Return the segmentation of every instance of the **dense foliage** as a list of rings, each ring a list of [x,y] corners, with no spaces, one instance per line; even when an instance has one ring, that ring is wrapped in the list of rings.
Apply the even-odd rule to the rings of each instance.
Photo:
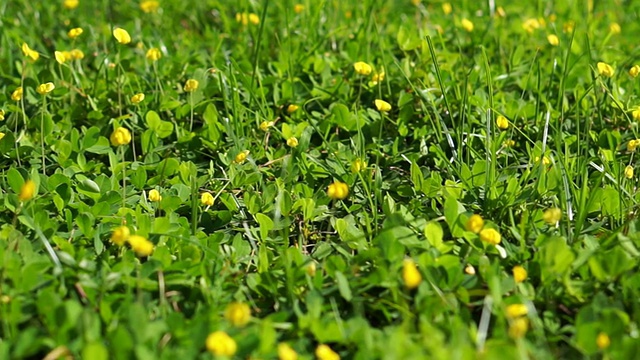
[[[0,324],[0,358],[93,359],[459,359],[636,358],[639,351],[640,292],[637,173],[638,122],[640,118],[638,43],[640,3],[631,1],[480,2],[289,0],[6,1],[0,2],[0,168]]]

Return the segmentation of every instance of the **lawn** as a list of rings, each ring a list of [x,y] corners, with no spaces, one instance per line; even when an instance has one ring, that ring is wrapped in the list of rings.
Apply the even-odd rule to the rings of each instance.
[[[0,5],[0,359],[319,359],[636,359],[640,353],[640,221],[636,148],[640,148],[640,45],[640,2],[614,0],[497,2],[396,0],[384,1],[243,0],[157,1],[65,0],[47,1],[5,0]]]

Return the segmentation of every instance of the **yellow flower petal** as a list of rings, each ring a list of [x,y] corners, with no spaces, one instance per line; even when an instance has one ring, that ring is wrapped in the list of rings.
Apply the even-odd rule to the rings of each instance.
[[[124,29],[120,28],[115,28],[113,31],[113,35],[116,40],[121,44],[127,44],[131,42],[131,37],[128,32]]]

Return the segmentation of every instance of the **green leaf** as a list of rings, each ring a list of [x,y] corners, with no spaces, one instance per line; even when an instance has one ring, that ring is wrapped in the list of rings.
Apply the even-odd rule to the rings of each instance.
[[[21,189],[21,188],[25,181],[22,176],[20,172],[15,168],[14,167],[10,167],[7,172],[7,180],[14,193],[19,193]]]
[[[103,360],[109,360],[109,354],[104,344],[100,342],[94,342],[86,344],[82,351],[82,359]]]
[[[567,244],[565,239],[561,237],[551,237],[541,244],[539,252],[537,256],[539,259],[543,282],[555,279],[564,275],[570,268],[575,258],[575,255],[571,248]]]
[[[335,275],[337,282],[340,295],[347,301],[350,302],[352,298],[352,293],[347,279],[343,273],[339,271],[335,271]]]
[[[169,136],[173,133],[173,123],[161,120],[159,115],[155,111],[151,110],[146,113],[145,119],[149,128],[154,131],[156,135],[160,138],[165,138]]]
[[[96,193],[100,193],[100,189],[96,182],[90,179],[86,178],[79,183],[79,188],[84,191]]]
[[[262,240],[266,240],[268,237],[269,231],[273,230],[274,224],[274,223],[272,219],[268,216],[264,214],[260,213],[256,213],[255,215],[256,221],[257,221],[260,228],[260,235],[262,239]]]
[[[418,193],[422,191],[423,190],[423,186],[424,178],[422,172],[420,168],[417,164],[416,162],[412,162],[411,165],[410,169],[411,179],[414,186],[414,190]]]
[[[609,282],[614,280],[628,270],[634,267],[635,262],[627,253],[627,252],[620,247],[616,247],[606,252],[601,252],[590,258],[588,262],[591,271],[596,278],[601,281],[605,281]]]
[[[356,130],[358,123],[353,114],[351,113],[346,105],[338,103],[336,103],[331,106],[332,122],[333,123],[347,130]]]
[[[460,214],[466,211],[463,205],[457,201],[454,197],[448,196],[445,200],[444,210],[445,218],[447,225],[448,225],[452,235],[455,237],[462,237],[464,233],[464,225],[460,221]]]
[[[401,25],[397,35],[396,39],[400,48],[404,51],[409,51],[413,50],[417,48],[421,45],[422,41],[419,35],[419,32],[414,29],[409,27],[405,25]]]
[[[424,233],[427,239],[432,246],[439,249],[443,242],[443,230],[440,224],[434,221],[431,221],[426,224],[425,228]]]

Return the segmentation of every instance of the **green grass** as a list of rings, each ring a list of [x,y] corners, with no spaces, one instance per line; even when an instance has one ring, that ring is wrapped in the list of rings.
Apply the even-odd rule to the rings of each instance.
[[[0,359],[205,359],[216,358],[261,359],[294,359],[282,344],[288,344],[300,359],[508,359],[634,359],[639,352],[640,290],[637,175],[635,149],[640,117],[639,80],[628,74],[640,55],[637,39],[640,3],[612,1],[530,2],[526,5],[456,1],[448,14],[440,1],[301,1],[302,9],[292,1],[159,1],[159,8],[145,14],[137,1],[81,1],[76,9],[65,9],[63,2],[7,0],[0,5],[0,107],[4,112],[0,143]],[[55,51],[82,50],[84,58],[57,63]],[[133,41],[121,45],[112,34],[115,27],[127,30]],[[358,74],[353,65],[362,60],[373,68],[369,75]],[[40,55],[35,62],[22,53],[23,42]],[[145,56],[150,48],[158,48],[163,56],[155,62]],[[51,81],[56,88],[44,96],[36,88]],[[515,282],[513,268],[524,267],[527,277]],[[376,99],[390,103],[391,111],[377,110]],[[81,36],[70,40],[68,30],[81,26]],[[113,237],[124,225],[132,237]],[[194,92],[185,87],[190,78],[199,82]],[[18,101],[11,96],[20,85],[25,92]],[[150,201],[150,190],[159,191],[161,201]],[[141,92],[145,99],[136,105],[130,99]],[[553,46],[547,35],[557,35],[559,45]],[[611,75],[599,61],[614,66]]]

